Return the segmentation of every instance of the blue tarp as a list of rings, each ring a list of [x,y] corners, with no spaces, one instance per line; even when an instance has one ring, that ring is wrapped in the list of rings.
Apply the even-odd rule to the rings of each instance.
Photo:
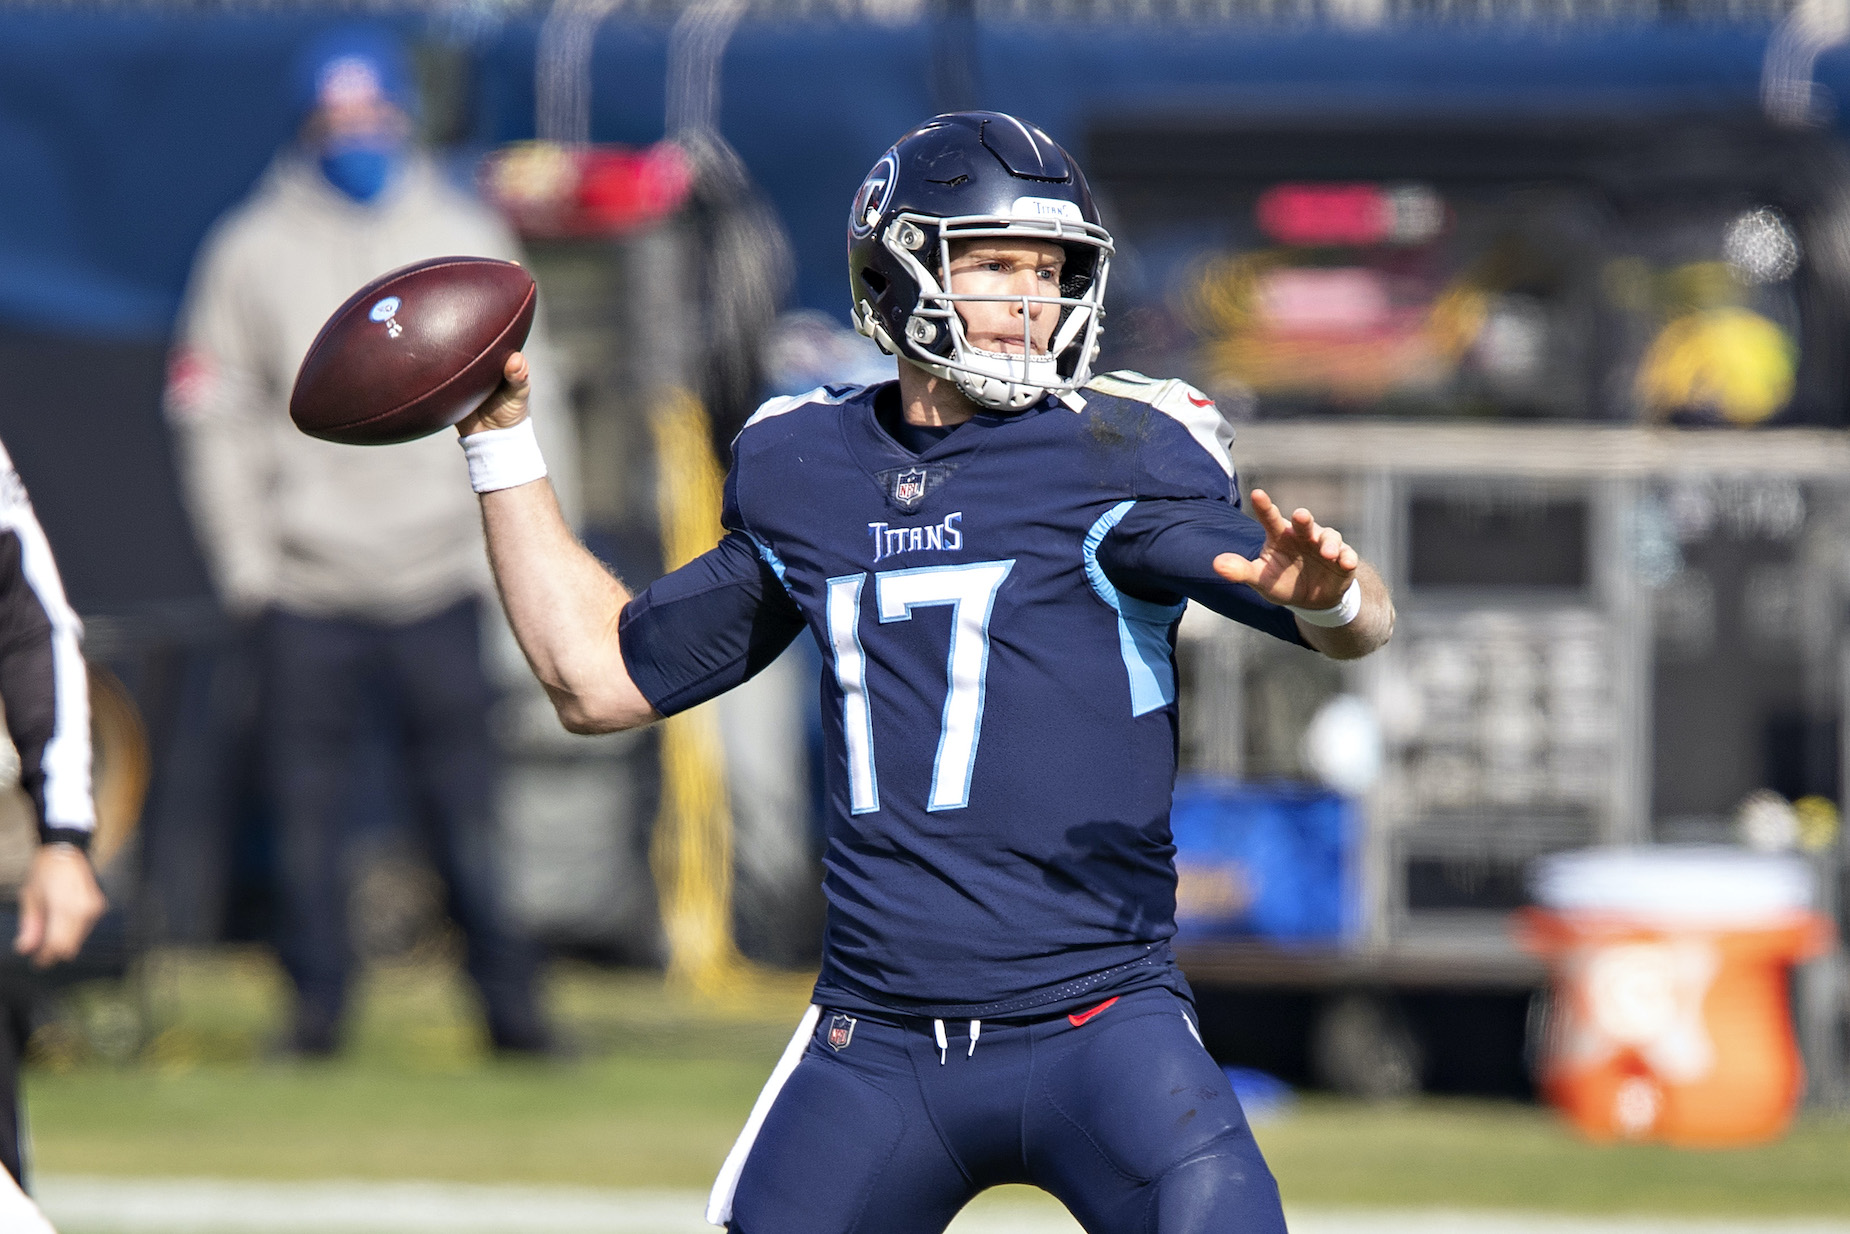
[[[283,81],[291,52],[330,17],[6,12],[0,22],[0,322],[27,329],[156,340],[170,327],[193,249],[212,219],[247,188],[293,126]],[[1088,123],[1144,115],[1440,116],[1466,114],[1580,117],[1751,110],[1756,103],[1765,32],[1650,26],[1551,37],[1532,30],[1429,29],[1380,34],[1209,28],[988,25],[976,28],[968,65],[978,103],[1030,116],[1082,153]],[[800,304],[843,314],[842,213],[860,177],[894,136],[935,109],[931,27],[809,23],[741,26],[724,63],[721,125],[785,220],[797,247]],[[600,33],[594,55],[593,138],[641,144],[662,136],[667,27],[612,21]],[[474,70],[475,137],[480,146],[532,135],[534,21],[468,29],[405,23],[408,33],[464,41]],[[1850,100],[1850,58],[1833,54],[1820,63],[1819,78]]]
[[[0,248],[0,320],[29,328],[104,336],[157,337],[168,329],[196,245],[212,219],[247,189],[293,124],[283,82],[292,47],[313,27],[307,21],[142,14],[103,17],[11,12],[0,18]]]
[[[1358,817],[1353,801],[1316,786],[1285,782],[1250,783],[1198,775],[1181,779],[1176,786],[1171,821],[1179,877],[1177,919],[1180,938],[1258,938],[1281,943],[1336,945],[1350,938],[1361,921]]]

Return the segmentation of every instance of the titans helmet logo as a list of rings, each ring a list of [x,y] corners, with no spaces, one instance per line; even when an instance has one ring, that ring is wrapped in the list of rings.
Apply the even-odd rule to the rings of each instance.
[[[897,177],[897,164],[895,154],[889,151],[875,166],[857,191],[851,213],[850,230],[857,237],[864,237],[870,233],[891,200]]]

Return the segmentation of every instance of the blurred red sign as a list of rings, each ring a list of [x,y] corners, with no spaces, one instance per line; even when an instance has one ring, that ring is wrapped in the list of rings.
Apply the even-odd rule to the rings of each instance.
[[[1382,186],[1373,184],[1316,184],[1290,183],[1273,186],[1260,195],[1255,209],[1258,226],[1270,239],[1292,246],[1342,245],[1359,246],[1383,243],[1420,243],[1437,235],[1444,225],[1445,207],[1435,191],[1421,185]]]
[[[482,179],[487,193],[524,235],[543,237],[615,234],[645,226],[679,209],[692,186],[693,170],[683,150],[667,141],[639,150],[617,146],[570,147],[546,142],[523,142],[493,152],[483,164]]]

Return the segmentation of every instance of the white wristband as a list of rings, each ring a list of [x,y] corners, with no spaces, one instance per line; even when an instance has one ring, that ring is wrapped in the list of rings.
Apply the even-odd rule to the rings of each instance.
[[[1359,580],[1352,579],[1336,605],[1322,609],[1307,609],[1295,606],[1288,606],[1299,618],[1312,625],[1328,628],[1342,627],[1353,622],[1360,613],[1363,599]]]
[[[461,442],[467,461],[472,488],[479,494],[523,485],[544,477],[548,474],[530,417],[510,428],[488,430],[462,437]]]

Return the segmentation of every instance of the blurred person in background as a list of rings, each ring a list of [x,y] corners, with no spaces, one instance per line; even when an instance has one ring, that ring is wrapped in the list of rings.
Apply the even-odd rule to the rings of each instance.
[[[453,447],[437,438],[362,452],[312,439],[293,428],[286,405],[298,366],[326,317],[360,286],[388,270],[431,257],[461,253],[519,261],[518,244],[500,219],[446,177],[413,140],[414,93],[405,48],[379,29],[348,26],[325,33],[299,55],[293,81],[304,118],[296,141],[281,151],[250,196],[216,224],[196,257],[170,368],[166,400],[191,515],[224,610],[256,633],[265,793],[277,819],[282,959],[298,995],[290,1046],[308,1056],[336,1050],[352,965],[348,921],[355,756],[375,699],[388,708],[393,755],[403,763],[430,857],[447,888],[447,910],[466,938],[466,968],[482,998],[492,1045],[502,1052],[547,1051],[552,1040],[535,995],[538,950],[506,917],[497,825],[497,753],[488,725],[494,696],[482,662],[481,627],[488,577],[468,479]],[[563,406],[546,417],[562,433],[571,425]],[[548,446],[576,455],[569,439]]]
[[[19,758],[18,780],[36,815],[39,842],[18,894],[18,927],[13,950],[41,969],[74,958],[106,906],[87,854],[96,823],[91,784],[92,759],[87,675],[80,649],[81,625],[66,599],[50,546],[4,446],[0,446],[0,698],[8,733]],[[0,1162],[12,1178],[24,1186],[22,1121],[19,1115],[18,1069],[31,1026],[30,988],[8,979],[0,1009]],[[21,1201],[0,1186],[0,1229],[30,1228]]]

